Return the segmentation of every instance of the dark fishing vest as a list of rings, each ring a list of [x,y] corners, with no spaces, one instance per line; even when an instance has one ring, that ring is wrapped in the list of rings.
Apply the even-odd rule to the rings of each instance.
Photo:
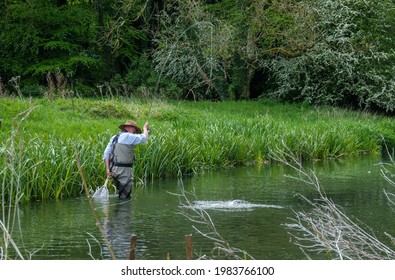
[[[133,164],[135,160],[134,146],[126,144],[118,143],[118,139],[121,133],[125,132],[121,132],[116,135],[113,140],[112,143],[110,158],[111,168],[111,170],[113,166],[124,167],[132,167]]]

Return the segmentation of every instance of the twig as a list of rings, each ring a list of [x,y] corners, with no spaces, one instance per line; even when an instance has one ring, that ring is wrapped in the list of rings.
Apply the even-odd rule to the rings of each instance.
[[[102,248],[100,243],[93,235],[88,232],[87,233],[90,237],[91,235],[91,238],[100,246],[101,256],[102,254]],[[89,249],[88,255],[93,259],[95,259],[92,253],[91,247],[90,243],[88,239],[86,239]]]
[[[116,258],[111,245],[107,237],[101,224],[93,203],[92,199],[90,197],[88,188],[85,179],[83,172],[79,155],[76,148],[74,147],[76,159],[77,159],[77,163],[79,171],[83,184],[86,195],[90,205],[90,207],[96,223],[96,225],[99,229],[102,236],[108,248],[110,253],[113,260],[117,259]]]
[[[210,240],[214,242],[214,247],[212,250],[212,252],[216,251],[220,253],[224,253],[225,255],[234,259],[240,260],[246,257],[254,259],[252,256],[243,250],[236,248],[232,247],[220,234],[217,230],[214,222],[208,212],[198,207],[195,207],[188,197],[190,195],[196,197],[194,193],[187,193],[184,188],[181,181],[180,194],[172,194],[179,197],[180,201],[180,209],[183,209],[177,213],[194,223],[204,225],[209,229],[205,231],[200,229],[194,225],[191,226],[197,233]],[[242,258],[239,254],[243,254]]]
[[[292,222],[285,225],[293,239],[295,244],[303,250],[316,253],[326,253],[329,258],[344,259],[395,259],[395,251],[394,251],[375,237],[373,233],[369,233],[354,222],[344,213],[342,209],[326,196],[315,173],[312,170],[306,171],[295,155],[291,152],[283,141],[283,148],[271,152],[271,158],[292,168],[298,172],[300,178],[291,177],[313,187],[319,193],[319,198],[312,201],[301,195],[300,195],[312,208],[310,212],[300,211],[298,212],[294,211],[295,217],[291,219]],[[372,232],[370,228],[367,229]]]

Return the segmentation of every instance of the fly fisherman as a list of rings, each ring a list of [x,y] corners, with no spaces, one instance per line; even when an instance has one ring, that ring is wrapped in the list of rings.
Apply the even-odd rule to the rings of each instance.
[[[132,190],[133,178],[133,173],[131,168],[135,160],[134,146],[138,144],[144,143],[148,140],[149,130],[149,126],[148,122],[143,126],[143,131],[138,127],[136,122],[128,119],[125,123],[120,125],[121,132],[116,135],[112,136],[104,152],[103,157],[106,167],[107,178],[112,178],[119,194],[119,198],[129,198]]]

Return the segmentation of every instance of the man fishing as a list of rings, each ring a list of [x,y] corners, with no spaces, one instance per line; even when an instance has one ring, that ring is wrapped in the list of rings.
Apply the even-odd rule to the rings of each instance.
[[[139,144],[144,143],[148,140],[149,132],[149,126],[148,122],[144,124],[143,131],[138,127],[136,122],[128,119],[125,123],[120,125],[121,132],[111,137],[111,138],[104,152],[103,157],[106,167],[107,178],[112,178],[115,185],[118,191],[119,198],[129,198],[132,190],[133,178],[133,172],[131,168],[135,160],[134,146]]]

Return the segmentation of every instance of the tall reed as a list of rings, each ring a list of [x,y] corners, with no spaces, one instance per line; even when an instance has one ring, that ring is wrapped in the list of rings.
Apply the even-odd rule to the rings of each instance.
[[[25,167],[24,163],[22,160],[24,148],[22,128],[22,124],[34,109],[35,108],[31,108],[26,111],[19,113],[12,121],[12,127],[10,137],[6,139],[1,153],[3,160],[3,164],[0,173],[2,179],[1,182],[1,206],[0,231],[2,234],[2,239],[0,239],[0,259],[8,259],[10,255],[15,256],[14,255],[23,260],[24,256],[20,249],[13,239],[13,233],[18,230],[19,212],[19,202],[24,194],[21,186],[23,185],[22,179],[25,172],[29,171]]]
[[[83,193],[83,186],[78,171],[77,163],[73,151],[73,146],[76,146],[82,158],[82,165],[86,171],[86,175],[89,179],[90,187],[93,188],[104,182],[103,176],[104,172],[98,172],[100,165],[100,156],[94,146],[90,145],[87,141],[77,142],[73,140],[61,140],[53,136],[46,140],[43,140],[37,137],[27,140],[25,149],[19,160],[21,173],[19,178],[20,184],[20,189],[23,194],[19,199],[20,202],[25,202],[33,200],[57,199],[75,196],[79,195]],[[11,174],[5,174],[4,181],[9,182]],[[9,192],[9,188],[4,188],[3,192]]]
[[[89,107],[97,107],[101,113],[110,102],[82,100],[55,100],[48,109],[48,101],[40,101],[24,129],[23,151],[13,158],[8,158],[7,136],[9,132],[5,129],[1,132],[0,145],[1,170],[5,170],[4,158],[18,165],[18,181],[20,193],[19,202],[26,202],[34,200],[55,199],[77,196],[83,193],[83,188],[74,154],[73,147],[78,149],[88,186],[92,192],[105,181],[105,169],[101,158],[103,151],[112,135],[117,133],[117,126],[126,119],[133,118],[140,123],[147,119],[151,122],[152,133],[148,142],[136,147],[136,162],[134,166],[136,182],[143,182],[147,179],[191,175],[208,169],[221,167],[257,164],[270,161],[269,152],[278,149],[279,143],[285,141],[292,152],[301,160],[313,160],[380,152],[382,143],[381,134],[386,139],[395,139],[394,133],[395,129],[388,118],[331,108],[315,108],[266,102],[224,102],[220,103],[200,102],[136,102],[132,100],[110,101],[122,107],[129,113],[122,120],[118,118],[98,117],[96,110],[92,111]],[[12,172],[1,172],[3,184],[1,190],[9,199],[11,190],[8,186],[13,179]],[[46,113],[49,109],[53,114],[51,123]]]

